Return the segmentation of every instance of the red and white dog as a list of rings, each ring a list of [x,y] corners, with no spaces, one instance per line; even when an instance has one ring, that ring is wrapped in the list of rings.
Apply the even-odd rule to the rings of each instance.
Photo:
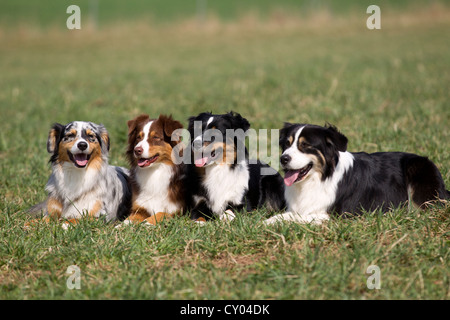
[[[128,148],[126,154],[131,167],[130,172],[132,183],[133,196],[131,214],[123,223],[143,222],[154,225],[162,219],[186,212],[190,200],[186,190],[188,176],[187,167],[184,163],[176,164],[175,157],[173,153],[174,149],[181,141],[180,135],[174,134],[174,131],[183,127],[180,122],[173,120],[171,116],[160,115],[158,119],[152,119],[147,115],[143,114],[132,120],[128,121]]]

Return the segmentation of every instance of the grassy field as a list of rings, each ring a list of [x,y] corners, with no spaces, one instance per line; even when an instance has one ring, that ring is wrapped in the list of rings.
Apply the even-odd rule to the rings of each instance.
[[[263,211],[241,216],[229,224],[214,221],[201,228],[185,218],[168,221],[154,228],[139,226],[117,229],[100,221],[83,223],[65,232],[58,223],[37,225],[31,232],[22,228],[30,218],[23,211],[46,197],[44,186],[50,172],[46,147],[47,134],[52,123],[85,120],[106,124],[111,136],[111,164],[125,166],[127,121],[143,112],[155,116],[167,112],[186,125],[188,117],[205,110],[217,113],[234,110],[246,117],[255,129],[280,128],[284,122],[334,123],[349,139],[349,151],[403,151],[426,155],[436,163],[450,190],[450,47],[450,9],[444,4],[414,4],[411,8],[382,8],[382,30],[367,30],[365,9],[358,13],[335,13],[332,7],[305,14],[267,7],[265,17],[252,12],[239,14],[212,14],[202,22],[192,15],[170,16],[171,24],[148,23],[145,17],[130,19],[134,11],[130,9],[124,20],[115,17],[119,13],[98,11],[109,18],[96,29],[87,21],[78,32],[65,29],[65,10],[60,25],[55,17],[27,18],[29,8],[9,7],[14,14],[10,21],[1,9],[0,48],[0,171],[0,299],[450,299],[449,249],[450,239],[450,204],[446,203],[432,210],[422,212],[397,209],[386,215],[371,213],[361,218],[332,220],[325,226],[293,225],[266,227],[259,222],[271,214]],[[366,269],[376,264],[381,270],[381,290],[368,290]],[[69,290],[66,285],[69,265],[77,265],[81,271],[81,289]],[[4,1],[0,6],[7,7],[12,1]]]

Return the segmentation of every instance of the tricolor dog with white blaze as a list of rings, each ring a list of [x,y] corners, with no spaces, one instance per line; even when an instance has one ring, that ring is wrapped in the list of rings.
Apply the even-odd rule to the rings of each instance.
[[[381,152],[369,154],[364,152],[352,153],[347,151],[348,139],[331,124],[324,127],[308,124],[286,124],[280,131],[280,146],[282,150],[280,161],[285,174],[284,181],[286,186],[285,195],[287,206],[287,212],[270,218],[264,222],[270,224],[286,221],[319,224],[329,219],[330,215],[356,215],[379,209],[384,212],[402,205],[409,201],[419,207],[423,207],[434,200],[450,198],[450,192],[446,190],[441,174],[435,164],[426,157],[404,152]]]
[[[279,173],[266,164],[256,160],[250,161],[245,144],[245,133],[250,127],[249,122],[239,114],[234,112],[223,114],[214,114],[205,112],[189,118],[189,125],[188,129],[191,137],[192,159],[191,170],[195,170],[197,181],[193,185],[193,203],[192,218],[205,217],[218,217],[222,219],[233,219],[237,210],[251,211],[258,208],[266,207],[272,211],[278,211],[284,208],[284,188],[283,181]],[[272,174],[261,174],[269,172]]]
[[[110,166],[108,162],[110,143],[109,135],[105,127],[91,122],[75,121],[65,125],[55,123],[50,130],[47,143],[47,149],[51,156],[50,160],[52,172],[46,186],[48,197],[46,201],[30,209],[31,214],[43,208],[46,219],[70,219],[69,223],[76,223],[77,219],[87,216],[96,218],[102,216],[108,221],[123,219],[129,212],[131,204],[131,187],[128,176],[128,170],[120,167]]]

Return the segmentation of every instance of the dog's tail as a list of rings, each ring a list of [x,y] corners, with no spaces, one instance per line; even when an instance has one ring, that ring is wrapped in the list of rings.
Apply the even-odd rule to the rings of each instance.
[[[431,201],[436,200],[436,198],[446,200],[450,199],[450,192],[446,189],[444,181],[440,172],[435,164],[430,160],[428,158],[410,154],[408,154],[403,160],[406,179],[409,187],[412,191],[412,199],[419,207]]]
[[[26,212],[28,214],[29,214],[34,217],[38,217],[44,215],[47,209],[47,202],[46,200],[33,206],[29,208]]]

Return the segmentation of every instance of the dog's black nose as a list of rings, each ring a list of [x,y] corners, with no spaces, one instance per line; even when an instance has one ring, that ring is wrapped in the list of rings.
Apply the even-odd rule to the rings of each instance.
[[[88,145],[86,142],[82,141],[83,142],[79,142],[77,146],[79,150],[83,151],[87,149]]]
[[[288,155],[282,155],[280,159],[280,161],[282,165],[286,165],[291,159],[292,158]]]

